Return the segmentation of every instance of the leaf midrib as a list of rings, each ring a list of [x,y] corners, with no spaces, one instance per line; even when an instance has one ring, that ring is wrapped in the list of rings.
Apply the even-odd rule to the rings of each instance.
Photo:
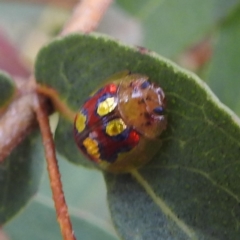
[[[194,231],[182,220],[176,215],[164,201],[164,200],[159,197],[161,196],[157,196],[152,188],[149,184],[140,173],[136,170],[133,170],[132,169],[131,174],[136,180],[144,189],[151,198],[155,203],[167,217],[171,219],[179,228],[180,229],[192,240],[198,240],[198,239]]]

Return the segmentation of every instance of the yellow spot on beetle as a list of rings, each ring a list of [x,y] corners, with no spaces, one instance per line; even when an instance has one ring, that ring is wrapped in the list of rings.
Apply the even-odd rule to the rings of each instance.
[[[110,136],[115,136],[121,133],[125,130],[127,126],[126,125],[121,118],[117,118],[119,119],[115,119],[109,122],[106,127],[106,133]]]
[[[111,112],[112,111],[113,111],[117,104],[114,98],[115,97],[111,97],[109,98],[108,98],[99,104],[97,111],[97,112],[99,116],[103,116]]]
[[[86,116],[81,113],[78,113],[76,117],[75,125],[77,130],[79,133],[83,131],[85,129],[86,121]]]
[[[93,157],[98,158],[100,157],[99,149],[98,144],[96,140],[92,139],[89,137],[87,137],[83,142],[83,144],[86,149],[88,154]]]

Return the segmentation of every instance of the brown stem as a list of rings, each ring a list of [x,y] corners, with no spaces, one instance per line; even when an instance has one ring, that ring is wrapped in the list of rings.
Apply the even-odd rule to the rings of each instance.
[[[37,123],[34,112],[32,106],[32,101],[33,95],[29,94],[27,95],[15,100],[8,108],[6,113],[1,116],[0,121],[0,162],[4,160],[19,143],[24,139]]]
[[[46,159],[47,161],[47,165],[50,181],[53,197],[54,202],[57,215],[57,219],[59,223],[62,234],[64,240],[75,240],[75,238],[71,223],[68,212],[67,206],[65,200],[64,194],[62,188],[61,178],[56,157],[55,148],[53,137],[50,128],[48,118],[48,114],[42,106],[40,102],[37,93],[34,96],[34,109],[36,113],[42,136]]]
[[[81,32],[88,33],[96,29],[97,25],[98,25],[101,18],[107,9],[110,4],[111,4],[112,0],[82,0],[76,7],[70,19],[66,24],[61,34],[62,35],[64,35],[75,32]]]
[[[54,110],[55,109],[65,117],[71,122],[72,122],[73,124],[76,113],[74,112],[62,101],[61,100],[57,92],[53,89],[45,86],[37,85],[36,89],[38,93],[42,94],[50,99],[51,99],[52,102],[54,106]]]

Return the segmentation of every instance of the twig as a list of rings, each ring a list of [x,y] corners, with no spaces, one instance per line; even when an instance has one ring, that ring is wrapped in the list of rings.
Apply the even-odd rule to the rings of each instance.
[[[43,95],[48,97],[52,102],[54,106],[54,110],[55,109],[71,122],[72,122],[73,124],[76,113],[74,112],[62,101],[61,100],[57,92],[53,89],[45,86],[37,85],[36,90],[39,93]]]
[[[35,94],[34,101],[34,109],[37,115],[37,119],[39,124],[41,133],[42,135],[46,158],[48,171],[53,197],[54,202],[57,215],[57,220],[58,220],[63,237],[64,240],[75,240],[75,238],[71,223],[68,212],[67,206],[65,200],[64,194],[62,189],[62,185],[55,151],[55,147],[52,134],[50,129],[47,112],[45,110],[41,105],[39,101],[39,98],[37,94]]]
[[[112,0],[82,0],[76,7],[70,19],[65,26],[61,34],[62,35],[64,35],[75,32],[79,32],[88,33],[94,30],[97,26],[98,25],[101,18],[107,9],[110,4],[111,4]]]
[[[35,118],[35,115],[32,108],[32,95],[28,95],[16,100],[9,106],[7,111],[0,119],[0,162],[4,160],[11,152],[28,134],[32,130],[34,126],[37,126],[37,122]]]

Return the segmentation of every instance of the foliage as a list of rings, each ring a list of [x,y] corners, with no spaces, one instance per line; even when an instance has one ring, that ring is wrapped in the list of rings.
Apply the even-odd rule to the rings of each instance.
[[[196,76],[180,68],[171,62],[142,48],[138,49],[123,45],[106,37],[73,35],[65,38],[56,40],[41,50],[36,63],[36,77],[42,83],[53,87],[58,90],[62,98],[75,111],[94,88],[104,79],[116,72],[127,69],[147,75],[162,86],[167,96],[168,110],[168,128],[162,137],[162,144],[156,157],[145,167],[130,174],[120,175],[103,174],[106,181],[108,200],[114,224],[123,239],[239,239],[239,207],[240,189],[238,185],[239,180],[239,158],[240,154],[239,137],[239,119],[227,108],[220,103],[205,84]],[[143,28],[144,40],[143,45],[167,57],[177,61],[186,50],[207,39],[211,45],[212,56],[205,65],[201,65],[198,72],[222,101],[238,114],[240,113],[238,91],[239,87],[239,49],[238,44],[240,40],[239,29],[240,22],[239,1],[205,0],[200,2],[195,0],[173,1],[134,1],[118,0],[117,4],[138,20]],[[21,209],[38,189],[43,167],[43,155],[37,132],[31,136],[15,149],[6,161],[0,165],[0,184],[7,187],[0,195],[1,202],[0,217],[2,223],[8,220]],[[33,239],[32,233],[23,230],[22,223],[28,218],[34,219],[35,214],[40,215],[39,221],[47,216],[53,220],[52,206],[35,200],[25,212],[4,228],[13,239]],[[86,161],[79,153],[72,139],[72,128],[64,118],[60,118],[59,125],[55,135],[57,149],[66,158],[72,162],[93,168],[92,164]],[[65,178],[66,190],[76,194],[76,200],[91,184],[95,190],[95,194],[88,194],[87,198],[94,201],[105,186],[95,184],[101,181],[98,174],[94,183],[89,179],[95,179],[96,174],[85,173],[83,169],[71,167],[65,175],[73,178],[74,188],[68,177]],[[115,239],[108,228],[88,221],[72,214],[76,221],[75,230],[80,223],[86,230],[91,229],[94,235],[87,235],[92,239]],[[14,86],[6,75],[0,74],[0,105],[5,107],[10,101],[14,93]],[[59,232],[51,229],[45,235],[40,228],[35,229],[35,234],[46,238],[59,239]],[[2,84],[7,82],[9,91],[2,91]],[[70,206],[79,207],[74,205],[73,198],[69,197]],[[77,171],[81,172],[87,178],[79,178]],[[52,225],[45,223],[44,229]],[[69,168],[64,166],[63,172]],[[51,194],[46,193],[48,199]],[[78,194],[78,188],[82,189]]]
[[[206,85],[194,75],[181,69],[172,63],[165,59],[141,49],[127,47],[105,37],[75,34],[64,38],[56,40],[41,50],[36,60],[36,78],[41,84],[50,86],[58,91],[60,95],[71,108],[75,110],[89,94],[93,85],[98,85],[101,80],[114,73],[126,69],[148,75],[151,80],[159,84],[165,91],[167,102],[168,127],[162,138],[162,144],[156,157],[148,165],[133,173],[135,179],[128,175],[117,175],[105,174],[108,191],[108,198],[113,220],[124,239],[132,239],[134,235],[145,239],[205,239],[236,239],[239,234],[237,222],[238,202],[240,192],[239,183],[239,158],[240,150],[239,142],[240,134],[239,121],[236,116],[219,102]],[[71,161],[75,162],[78,150],[73,150],[74,142],[68,138],[72,131],[71,123],[62,125],[61,120],[58,127],[64,134],[60,134],[56,131],[56,142],[60,141],[65,143],[66,149],[71,147],[71,151],[65,151],[61,144],[57,144],[58,151]]]

